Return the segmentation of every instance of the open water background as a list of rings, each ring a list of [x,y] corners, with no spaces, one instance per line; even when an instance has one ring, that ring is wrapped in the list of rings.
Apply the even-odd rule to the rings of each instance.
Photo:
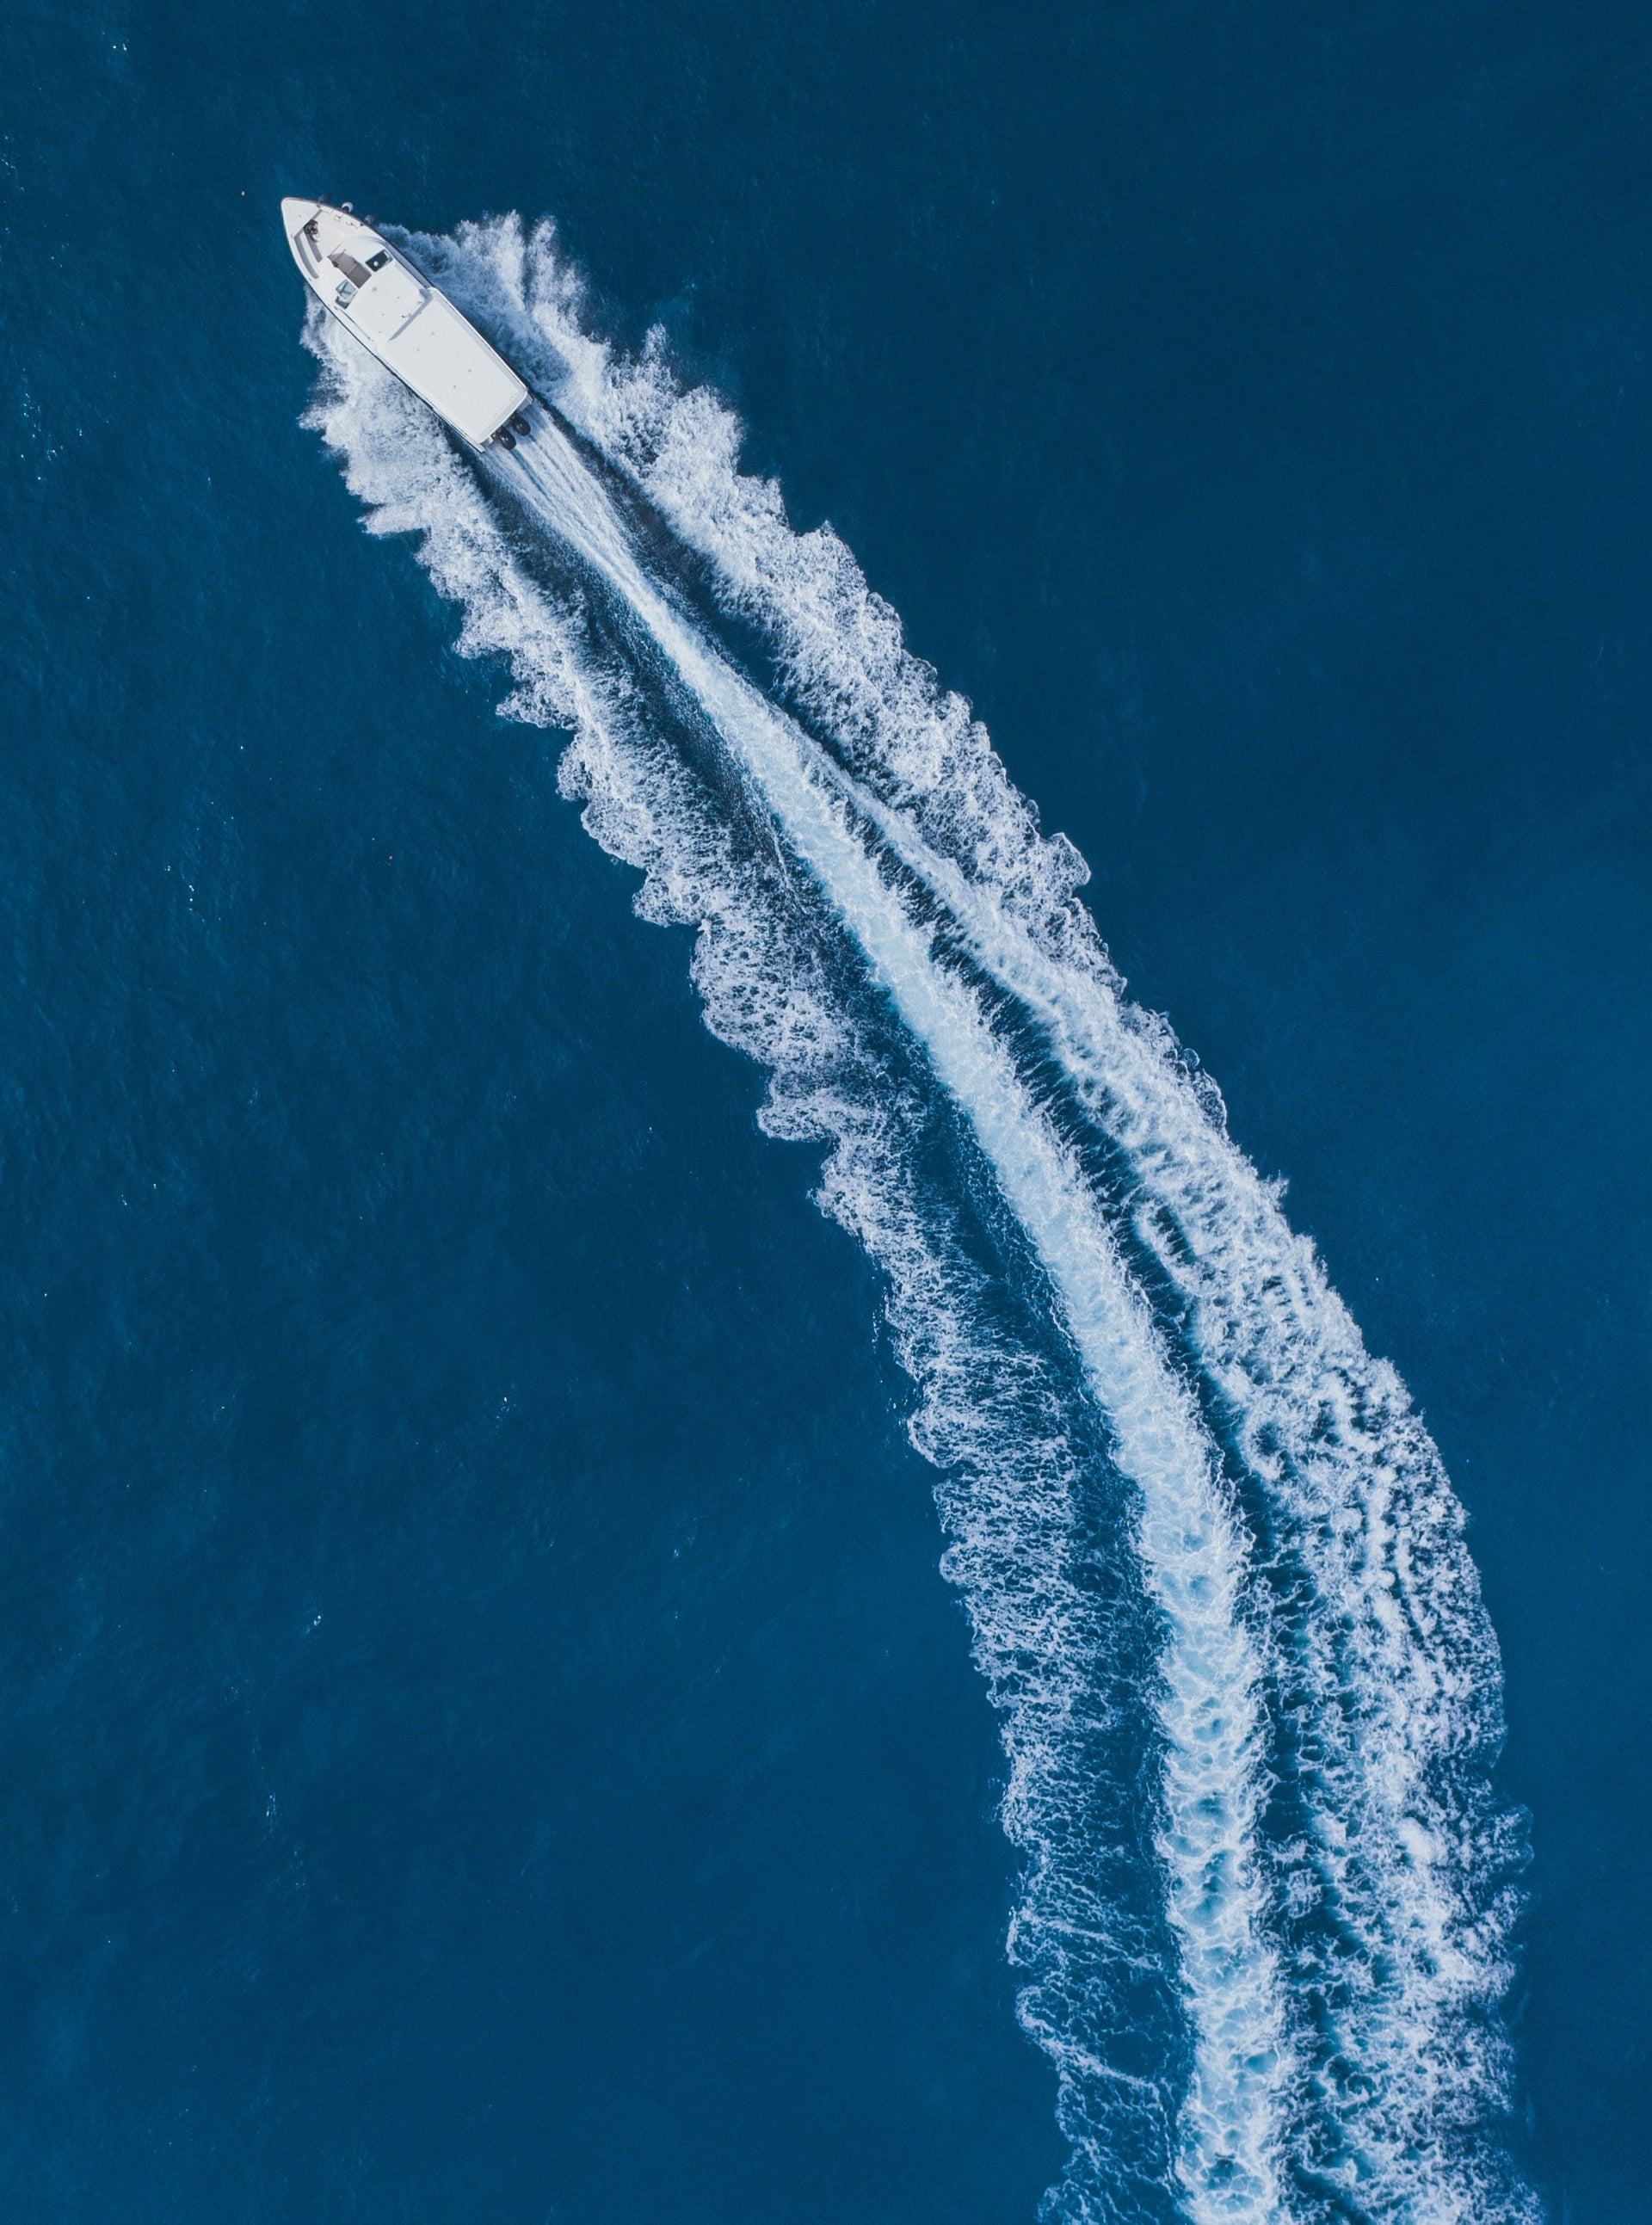
[[[922,653],[985,717],[1016,779],[1092,863],[1092,905],[1119,966],[1220,1079],[1236,1138],[1289,1193],[1368,1336],[1411,1384],[1462,1496],[1506,1670],[1505,1795],[1530,1808],[1535,1857],[1516,2025],[1530,2165],[1560,2218],[1652,2217],[1643,2160],[1652,1952],[1645,1891],[1647,1202],[1649,33],[1628,8],[946,10],[919,7],[50,9],[22,0],[0,29],[0,327],[6,419],[0,838],[0,1400],[6,1538],[1,1698],[0,2188],[20,2218],[1028,2219],[1062,2164],[1048,2066],[1017,2032],[1002,1941],[1016,1867],[992,1813],[1004,1772],[877,1313],[872,1271],[807,1202],[817,1154],[756,1135],[759,1081],[701,1029],[680,935],[646,929],[554,785],[555,736],[495,719],[502,675],[452,656],[454,622],[403,544],[370,542],[301,415],[314,377],[275,200],[313,189],[433,231],[491,210],[554,214],[604,330],[628,345],[662,321],[682,372],[728,396],[801,523],[830,517]]]

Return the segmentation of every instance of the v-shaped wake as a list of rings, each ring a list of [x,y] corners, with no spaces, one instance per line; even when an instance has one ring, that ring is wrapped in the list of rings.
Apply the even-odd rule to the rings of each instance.
[[[915,1429],[942,1470],[941,1505],[1013,1765],[1006,1820],[1030,1861],[1011,1949],[1032,1974],[1022,2017],[1056,2063],[1073,2160],[1052,2216],[1491,2218],[1532,2209],[1500,2144],[1508,2047],[1497,2019],[1518,1835],[1484,1785],[1497,1733],[1497,1661],[1448,1484],[1396,1376],[1365,1353],[1358,1330],[1163,1030],[1131,1009],[1073,892],[1083,869],[1068,846],[1046,841],[967,713],[913,662],[839,542],[792,533],[774,491],[738,477],[733,425],[708,396],[680,393],[655,360],[619,365],[580,329],[551,237],[505,224],[412,245],[704,563],[729,608],[763,630],[783,675],[789,706],[759,688],[652,567],[623,509],[552,415],[478,474],[345,338],[312,326],[326,370],[313,418],[339,452],[376,531],[418,531],[431,574],[465,610],[465,647],[509,656],[519,684],[510,709],[574,730],[565,775],[598,839],[648,873],[640,909],[700,927],[696,972],[712,1025],[770,1068],[769,1126],[832,1143],[822,1196],[889,1273],[895,1334],[923,1398]],[[1057,1361],[1015,1341],[958,1232],[959,1205],[926,1185],[908,1114],[820,935],[784,903],[675,745],[649,675],[662,674],[819,900],[822,916],[940,1086],[1036,1271],[1089,1417],[1062,1406]],[[1121,1697],[1118,1617],[1083,1567],[1107,1474],[1119,1479],[1147,1655]],[[1117,1772],[1118,1817],[1142,1797],[1117,1759],[1134,1740],[1153,1772],[1140,1827],[1161,1918],[1134,1910],[1097,1788]],[[1180,2048],[1137,2045],[1120,1963],[1160,1976],[1183,2022]],[[1086,1126],[1123,1175],[1099,1181]]]

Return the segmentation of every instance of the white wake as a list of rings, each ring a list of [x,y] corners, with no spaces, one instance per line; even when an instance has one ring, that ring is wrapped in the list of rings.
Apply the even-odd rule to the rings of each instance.
[[[1497,1733],[1498,1666],[1448,1483],[1393,1371],[1371,1360],[1314,1255],[1224,1131],[1218,1101],[1163,1028],[1130,1008],[1075,892],[1085,870],[1068,844],[1047,840],[962,702],[941,694],[834,536],[793,533],[775,490],[737,473],[737,428],[710,396],[680,391],[655,352],[626,364],[586,335],[552,238],[506,223],[414,246],[712,572],[725,605],[761,626],[784,674],[795,717],[758,692],[650,568],[602,481],[551,420],[485,474],[577,561],[550,575],[529,566],[482,487],[428,419],[331,324],[311,326],[327,370],[314,414],[379,531],[419,531],[432,575],[465,610],[464,648],[507,656],[519,683],[509,709],[573,728],[565,774],[599,840],[648,872],[640,909],[700,927],[696,972],[712,1025],[770,1068],[769,1126],[832,1141],[822,1195],[889,1272],[896,1339],[924,1398],[914,1433],[942,1466],[941,1507],[1013,1763],[1005,1821],[1032,1860],[1012,1949],[1034,1973],[1022,2018],[1057,2062],[1074,2163],[1051,2209],[1078,2217],[1139,2214],[1120,2188],[1158,2182],[1196,2219],[1345,2215],[1466,2221],[1530,2208],[1492,2133],[1508,2088],[1507,2044],[1497,2019],[1518,1837],[1484,1789]],[[1159,1656],[1146,1692],[1160,1779],[1154,1846],[1188,2044],[1184,2076],[1143,2076],[1098,2016],[1108,1951],[1150,1955],[1151,1936],[1107,1897],[1108,1854],[1083,1811],[1082,1757],[1110,1733],[1107,1632],[1078,1565],[1089,1462],[1030,1348],[1016,1348],[913,1165],[912,1144],[824,951],[769,869],[719,819],[651,715],[639,667],[595,648],[579,600],[595,588],[719,739],[751,801],[846,935],[963,1119],[1041,1271],[1130,1494],[1131,1537]],[[1026,1079],[1003,1000],[1129,1173],[1116,1194],[1101,1192]],[[1260,1542],[1252,1545],[1211,1429],[1225,1448]],[[1177,1363],[1203,1380],[1203,1413]]]

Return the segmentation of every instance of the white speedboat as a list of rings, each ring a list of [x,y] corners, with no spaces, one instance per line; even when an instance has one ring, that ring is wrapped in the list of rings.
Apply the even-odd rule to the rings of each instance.
[[[472,447],[479,450],[495,441],[510,447],[529,427],[522,413],[530,397],[526,385],[443,294],[395,246],[348,207],[288,197],[282,202],[282,223],[294,258],[307,284],[350,333]]]

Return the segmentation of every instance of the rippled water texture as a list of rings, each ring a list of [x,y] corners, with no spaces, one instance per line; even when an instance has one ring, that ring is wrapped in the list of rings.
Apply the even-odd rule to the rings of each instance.
[[[767,22],[655,10],[615,19],[22,16],[9,30],[1,316],[11,376],[6,986],[8,1992],[0,2176],[19,2215],[934,2218],[1480,2221],[1641,2215],[1633,2141],[1647,1946],[1630,1879],[1643,1527],[1633,1485],[1646,1318],[1634,952],[1643,945],[1638,301],[1615,247],[1643,158],[1627,92],[1645,63],[1626,19],[1380,17],[1333,38],[1285,11],[1212,35],[1157,14],[1030,30],[878,10]],[[280,193],[317,189],[379,207],[542,397],[516,453],[472,460],[303,297],[273,219]]]

